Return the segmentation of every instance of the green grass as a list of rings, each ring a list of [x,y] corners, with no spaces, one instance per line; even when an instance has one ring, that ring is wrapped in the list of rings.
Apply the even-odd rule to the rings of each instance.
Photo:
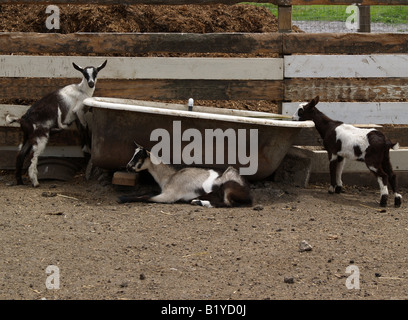
[[[311,5],[307,6],[293,6],[292,15],[292,19],[295,21],[344,21],[351,15],[346,13],[347,6],[339,5]],[[379,22],[391,24],[397,24],[402,23],[408,24],[408,6],[371,6],[370,12],[371,14],[371,22]],[[252,4],[266,7],[276,16],[278,16],[278,10],[276,5],[268,4],[250,3]]]

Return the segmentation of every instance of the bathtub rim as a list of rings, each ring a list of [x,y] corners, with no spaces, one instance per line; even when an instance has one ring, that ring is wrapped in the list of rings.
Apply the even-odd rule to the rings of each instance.
[[[272,115],[281,116],[280,114],[269,113],[265,112],[218,108],[214,107],[194,106],[195,110],[201,110],[207,112],[195,111],[187,111],[187,105],[166,103],[150,101],[103,97],[94,97],[85,99],[83,103],[88,107],[121,111],[140,112],[144,113],[157,114],[172,116],[177,116],[189,118],[193,118],[250,124],[266,126],[297,128],[305,128],[314,127],[313,121],[303,121],[281,120],[258,118],[254,118],[257,116],[263,117]],[[221,110],[225,113],[221,114],[212,112],[211,111]],[[141,106],[142,103],[153,106]]]

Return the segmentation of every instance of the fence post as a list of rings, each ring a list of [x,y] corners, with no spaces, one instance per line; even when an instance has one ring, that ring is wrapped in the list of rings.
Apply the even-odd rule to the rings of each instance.
[[[291,33],[292,29],[292,1],[290,0],[279,0],[277,1],[278,9],[278,32],[281,33]],[[278,111],[279,114],[282,114],[282,106],[284,99],[284,92],[281,100],[277,101]],[[278,57],[283,58],[284,54],[283,51]],[[284,41],[282,37],[282,42]],[[282,45],[283,47],[283,42]]]
[[[278,8],[278,31],[281,33],[290,33],[292,30],[292,6],[290,5],[279,5]]]
[[[370,6],[363,5],[359,5],[359,27],[358,32],[366,32],[370,33],[371,31],[371,27],[370,22],[371,24],[370,13]]]

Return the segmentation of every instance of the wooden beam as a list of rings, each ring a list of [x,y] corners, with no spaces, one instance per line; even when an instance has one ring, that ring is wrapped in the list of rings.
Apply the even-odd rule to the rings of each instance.
[[[97,85],[95,96],[103,96],[146,100],[155,99],[161,100],[178,99],[187,99],[191,97],[204,100],[247,100],[304,101],[319,94],[322,101],[373,101],[377,102],[402,101],[407,100],[408,84],[406,78],[385,78],[351,79],[347,78],[319,79],[298,78],[300,79],[270,80],[149,80],[100,79]],[[25,99],[38,99],[46,94],[73,82],[72,79],[62,78],[51,79],[43,78],[0,78],[0,99],[6,100]]]
[[[290,33],[292,30],[292,6],[279,6],[278,9],[278,29],[280,33]]]
[[[307,53],[308,54],[373,54],[378,53],[382,54],[393,53],[408,53],[408,34],[398,33],[321,33],[317,34],[303,33],[283,34],[283,54]]]
[[[277,101],[282,99],[283,93],[283,82],[280,80],[135,80],[113,79],[100,79],[97,84],[94,96],[100,96],[124,98],[147,100],[156,99],[160,100],[181,99],[188,99],[192,96],[194,99],[207,100],[270,100]],[[61,78],[52,79],[42,78],[0,78],[0,99],[6,100],[21,99],[38,99],[46,94],[73,82],[73,79]]]
[[[371,55],[293,55],[284,57],[285,67],[285,78],[372,78],[391,77],[408,78],[408,69],[401,66],[408,66],[408,54],[403,55],[377,54]]]
[[[332,79],[301,79],[271,80],[129,80],[100,79],[97,85],[95,96],[101,96],[147,100],[154,99],[162,100],[177,99],[187,99],[191,97],[203,100],[247,100],[304,101],[313,97],[319,95],[322,101],[374,101],[378,102],[403,101],[407,100],[408,84],[405,78],[383,78],[361,79],[336,78]],[[46,94],[71,83],[73,79],[21,78],[0,78],[0,99],[6,100],[23,99],[38,99]]]
[[[180,79],[213,80],[283,80],[283,58],[207,58],[159,57],[95,57],[39,56],[0,55],[0,59],[2,66],[0,70],[0,77],[35,78],[81,78],[82,74],[73,68],[72,62],[84,67],[90,65],[97,66],[108,60],[107,67],[98,75],[98,79]]]
[[[400,33],[322,33],[318,34],[298,33],[283,34],[277,33],[261,33],[257,34],[243,33],[184,34],[176,33],[84,33],[62,34],[22,33],[0,33],[0,54],[13,54],[17,52],[27,54],[43,54],[47,55],[58,54],[83,55],[110,55],[133,56],[162,53],[171,54],[206,53],[221,53],[263,55],[304,53],[313,54],[367,54],[408,53],[408,34]]]
[[[408,124],[408,102],[324,102],[320,101],[317,108],[330,118],[342,121],[346,123],[353,124]],[[282,110],[282,114],[291,116],[295,113],[299,106],[299,102],[293,102],[289,103],[283,103]]]
[[[4,126],[13,127],[20,127],[19,123],[15,122],[11,124],[6,123],[6,116],[8,115],[19,118],[25,114],[29,107],[30,106],[20,105],[0,104],[0,127]]]
[[[282,35],[277,33],[213,33],[205,34],[183,33],[88,33],[56,34],[8,32],[0,34],[0,54],[13,54],[17,52],[28,54],[43,54],[47,55],[58,54],[83,55],[110,55],[133,56],[166,53],[184,54],[193,53],[221,53],[263,55],[268,54],[281,53],[282,47]]]
[[[373,101],[377,102],[402,101],[406,101],[408,90],[408,82],[406,78],[370,78],[366,79],[354,78],[335,78],[319,79],[298,78],[294,79],[284,79],[285,87],[284,101],[304,101],[313,98],[319,94],[321,101]]]
[[[370,10],[370,6],[364,5],[360,5],[359,8],[359,27],[358,32],[365,32],[370,33],[371,31],[371,21]]]

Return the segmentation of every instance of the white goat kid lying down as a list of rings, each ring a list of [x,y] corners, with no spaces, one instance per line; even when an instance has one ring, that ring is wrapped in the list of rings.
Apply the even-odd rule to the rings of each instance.
[[[235,168],[229,167],[222,173],[210,169],[191,167],[184,168],[178,171],[171,166],[160,162],[151,152],[136,144],[136,150],[131,160],[127,165],[127,169],[137,172],[144,170],[148,171],[159,185],[161,189],[161,194],[154,196],[147,195],[139,196],[122,196],[118,198],[118,203],[133,202],[147,202],[172,203],[180,201],[203,206],[212,207],[252,206],[252,201],[249,186],[239,174]]]
[[[392,168],[389,152],[391,148],[395,150],[399,148],[399,143],[393,143],[381,132],[375,129],[366,129],[358,128],[340,121],[332,120],[315,107],[319,100],[318,96],[307,103],[302,103],[296,112],[293,116],[293,120],[312,120],[323,141],[324,147],[328,153],[330,164],[330,174],[331,180],[329,193],[340,193],[342,190],[342,182],[341,178],[346,158],[364,162],[368,168],[377,178],[380,188],[381,195],[380,204],[383,208],[387,205],[388,197],[388,181],[394,193],[394,203],[395,207],[400,207],[402,202],[402,196],[398,193],[397,178]]]
[[[37,175],[37,166],[38,158],[44,150],[49,139],[50,133],[67,129],[76,121],[82,140],[85,140],[85,134],[87,127],[85,116],[86,111],[83,102],[87,98],[92,97],[94,91],[98,73],[107,65],[107,60],[98,67],[88,67],[82,68],[73,63],[74,68],[82,73],[83,77],[81,83],[68,85],[49,94],[33,104],[20,119],[7,115],[6,120],[9,124],[18,121],[23,132],[23,143],[16,160],[16,176],[17,184],[22,185],[22,170],[25,158],[33,151],[33,156],[28,171],[29,176],[33,186],[35,187],[39,186]],[[82,141],[82,147],[90,148],[90,141]]]

